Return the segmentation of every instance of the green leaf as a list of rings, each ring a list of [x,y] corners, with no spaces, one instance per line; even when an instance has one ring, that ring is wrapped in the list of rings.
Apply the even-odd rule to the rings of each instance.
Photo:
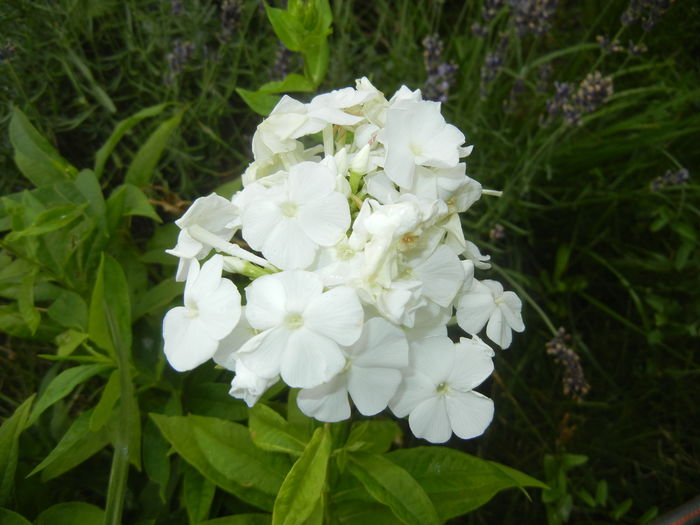
[[[88,328],[89,338],[100,347],[106,350],[115,358],[120,351],[129,356],[132,339],[130,298],[126,278],[120,264],[109,255],[103,255],[97,275],[92,294],[89,313]]]
[[[89,205],[88,210],[91,215],[100,218],[104,217],[106,212],[104,196],[98,180],[94,172],[88,169],[81,170],[73,183],[80,193],[85,199]]]
[[[326,479],[326,474],[331,448],[331,441],[328,426],[324,425],[316,430],[303,453],[292,467],[282,485],[275,501],[272,519],[272,525],[301,525],[313,513],[315,504],[321,497]]]
[[[22,280],[18,295],[18,306],[19,312],[29,329],[31,334],[35,334],[41,319],[40,314],[34,306],[34,288],[36,276],[36,270],[27,274]]]
[[[20,171],[37,187],[47,186],[59,181],[65,181],[72,180],[77,174],[77,170],[66,161],[32,125],[22,111],[13,105],[9,130],[10,140],[14,149],[14,159]]]
[[[615,507],[611,512],[611,516],[615,521],[619,521],[629,510],[633,504],[633,500],[630,498],[628,498],[622,502]]]
[[[432,446],[398,450],[388,454],[387,458],[404,469],[421,485],[432,501],[442,521],[468,512],[488,502],[496,493],[507,488],[527,486],[545,488],[544,484],[516,470],[494,462],[487,461],[447,447]]]
[[[297,74],[290,74],[280,81],[272,81],[262,85],[256,92],[260,93],[277,94],[291,92],[309,92],[315,90],[315,85],[304,76]]]
[[[170,447],[156,427],[152,420],[148,419],[144,425],[142,446],[144,470],[150,479],[159,485],[159,494],[162,502],[166,503],[166,493],[170,477],[170,459],[167,454]]]
[[[206,521],[199,524],[200,525],[270,525],[271,521],[271,515],[267,514],[239,514],[237,515],[228,516]]]
[[[115,369],[111,374],[104,388],[100,399],[94,409],[89,424],[90,430],[94,432],[106,425],[112,415],[113,409],[120,396],[119,371]]]
[[[389,508],[379,503],[373,501],[355,500],[349,500],[336,503],[331,505],[331,514],[338,522],[344,525],[403,525],[402,521],[395,517]]]
[[[145,315],[158,310],[168,305],[177,297],[183,295],[184,283],[175,281],[174,279],[167,279],[146,290],[145,293],[138,298],[135,305],[132,321],[135,321]]]
[[[21,433],[27,425],[26,422],[29,415],[31,406],[35,396],[33,394],[19,406],[15,411],[12,416],[5,420],[0,428],[0,505],[4,505],[9,500],[14,484],[14,479],[18,457],[19,437]]]
[[[56,376],[49,384],[46,389],[39,398],[32,411],[26,426],[30,426],[35,423],[41,414],[48,408],[71,393],[75,387],[96,375],[110,368],[110,365],[96,364],[82,365],[65,370]]]
[[[62,326],[68,328],[72,328],[81,332],[85,332],[87,328],[88,310],[87,303],[80,295],[72,291],[62,289],[56,299],[46,311],[47,315]]]
[[[197,470],[185,464],[183,484],[183,502],[187,512],[190,524],[195,525],[200,523],[208,518],[215,491],[215,485],[202,476]]]
[[[70,329],[56,336],[55,341],[58,348],[56,354],[59,357],[66,357],[71,355],[80,344],[88,338],[87,334]]]
[[[391,446],[395,439],[401,435],[401,429],[395,421],[388,421],[367,420],[353,424],[351,430],[344,448],[349,451],[354,452],[358,451],[376,453],[380,454],[386,452]]]
[[[184,114],[184,110],[179,110],[171,118],[160,124],[156,130],[151,134],[135,155],[127,171],[125,182],[141,187],[149,185],[159,160],[167,145],[169,138],[179,125]]]
[[[374,499],[388,506],[397,518],[407,524],[424,525],[441,523],[433,503],[421,486],[411,474],[393,462],[380,455],[363,453],[354,453],[349,455],[348,462],[349,470],[363,485]]]
[[[83,525],[92,524],[97,525],[103,523],[104,519],[104,511],[98,507],[94,505],[82,502],[68,502],[56,504],[47,509],[40,514],[35,521],[35,525]]]
[[[141,189],[131,184],[123,184],[114,190],[106,202],[107,212],[107,222],[109,231],[114,232],[120,224],[122,217],[135,215],[150,218],[158,222],[162,222],[160,218],[146,196]]]
[[[306,438],[299,432],[279,414],[269,407],[261,403],[257,403],[249,412],[249,428],[253,442],[262,449],[273,452],[282,452],[298,456],[302,454],[306,448]]]
[[[162,112],[169,104],[165,103],[146,108],[127,118],[119,122],[110,136],[102,147],[96,152],[94,171],[98,179],[102,176],[107,161],[110,155],[123,136],[135,126],[144,119],[156,116]]]
[[[224,490],[233,494],[240,499],[264,510],[272,510],[274,499],[289,468],[289,462],[285,456],[262,451],[253,444],[246,427],[237,423],[201,416],[166,416],[158,414],[149,414],[163,435],[179,455],[208,479]]]
[[[83,462],[105,447],[109,442],[109,432],[105,429],[96,433],[90,430],[89,423],[94,411],[90,410],[80,415],[71,425],[54,449],[32,471],[29,476],[42,472],[42,481],[47,481],[59,476]]]
[[[277,95],[255,91],[251,91],[243,88],[236,88],[236,91],[246,104],[255,112],[263,116],[268,116],[279,101],[281,97]]]
[[[326,36],[324,36],[306,40],[304,46],[303,56],[304,57],[307,75],[311,78],[314,86],[318,86],[323,80],[327,71],[329,63],[330,51]]]
[[[42,235],[57,230],[66,226],[82,215],[89,204],[76,205],[78,204],[67,204],[49,209],[41,213],[37,216],[29,227],[18,231],[14,231],[7,235],[5,240],[8,242],[13,242],[24,237],[28,237]]]
[[[269,20],[277,37],[281,40],[285,47],[291,51],[301,51],[301,41],[304,35],[304,29],[294,18],[289,11],[271,7],[265,2],[265,9]]]
[[[0,508],[0,525],[32,525],[31,522],[27,520],[19,514],[16,513],[8,509]]]

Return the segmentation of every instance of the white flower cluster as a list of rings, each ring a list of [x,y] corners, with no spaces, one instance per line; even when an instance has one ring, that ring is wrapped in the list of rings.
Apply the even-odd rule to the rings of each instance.
[[[408,416],[411,431],[432,442],[446,442],[453,433],[465,440],[482,434],[493,418],[493,402],[474,390],[493,372],[492,349],[476,335],[486,326],[486,337],[504,349],[511,344],[511,331],[524,331],[519,298],[495,281],[474,279],[474,270],[488,268],[488,259],[464,235],[459,215],[481,197],[482,185],[467,176],[462,158],[472,152],[460,130],[444,121],[439,103],[423,100],[420,92],[403,87],[389,100],[364,77],[355,86],[316,96],[307,105],[285,95],[253,136],[254,159],[243,176],[243,188],[229,200],[214,194],[197,199],[176,223],[181,230],[176,247],[168,252],[180,258],[177,279],[186,281],[183,306],[171,309],[164,320],[165,355],[176,371],[189,370],[211,359],[234,373],[230,394],[252,406],[268,388],[280,380],[300,390],[297,403],[305,414],[330,423],[351,417],[350,399],[360,414],[371,416],[388,407],[398,417]],[[447,325],[456,313],[457,324],[470,335],[455,343],[447,336]],[[246,304],[226,273],[238,273],[251,281],[244,291]]]

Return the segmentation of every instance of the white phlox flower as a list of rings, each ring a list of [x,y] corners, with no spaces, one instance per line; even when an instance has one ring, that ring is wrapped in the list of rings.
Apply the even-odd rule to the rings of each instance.
[[[241,297],[235,285],[230,280],[221,278],[223,261],[221,255],[215,255],[200,268],[197,260],[193,260],[190,266],[184,292],[184,306],[175,307],[167,312],[163,324],[164,350],[167,360],[173,368],[179,371],[190,370],[211,359],[217,350],[220,340],[226,337],[238,323],[241,311]]]
[[[409,424],[414,435],[434,443],[445,443],[453,433],[464,440],[481,435],[489,425],[493,417],[494,409],[492,400],[473,390],[485,380],[493,371],[492,359],[481,343],[464,339],[456,345],[448,337],[430,337],[411,344],[410,351],[411,363],[408,374],[390,405],[392,412],[399,417],[409,416]]]
[[[278,185],[266,189],[255,183],[247,187],[242,193],[255,192],[257,197],[246,199],[242,212],[242,236],[252,248],[259,251],[274,265],[282,269],[303,269],[312,264],[319,246],[333,246],[344,236],[350,225],[350,213],[346,197],[336,190],[335,174],[321,164],[304,162],[291,167],[288,178]]]
[[[177,245],[167,252],[179,258],[176,280],[186,280],[184,304],[167,312],[163,325],[166,359],[176,371],[189,370],[210,360],[232,373],[230,395],[252,406],[278,381],[300,391],[296,402],[304,414],[329,423],[349,419],[354,411],[369,417],[389,408],[397,417],[407,417],[412,433],[433,442],[446,442],[453,434],[466,439],[482,434],[493,417],[493,402],[473,390],[492,372],[494,352],[478,335],[505,349],[512,344],[512,332],[524,331],[520,299],[497,282],[481,277],[491,267],[490,257],[476,247],[480,234],[467,227],[484,221],[463,222],[463,213],[479,217],[479,198],[499,197],[498,190],[482,189],[464,158],[473,152],[463,133],[442,116],[440,103],[424,100],[421,91],[402,86],[389,99],[363,76],[353,86],[315,95],[308,103],[283,95],[269,116],[258,125],[252,140],[253,159],[242,175],[242,189],[228,199],[213,194],[197,199],[176,223],[180,229]],[[454,343],[456,326],[469,335]],[[245,290],[245,307],[241,306],[241,290]]]
[[[271,378],[279,374],[285,382],[292,387],[311,388],[328,381],[344,367],[346,361],[339,345],[352,345],[361,335],[364,313],[356,293],[348,287],[336,287],[324,292],[322,280],[314,273],[302,271],[285,271],[257,278],[246,290],[246,317],[251,326],[261,332],[246,343],[238,352],[238,358],[247,368],[260,377]]]
[[[486,325],[486,335],[494,342],[504,349],[509,347],[512,341],[512,331],[521,332],[525,329],[521,315],[522,303],[515,293],[510,291],[504,292],[502,285],[496,281],[490,280],[478,281],[474,279],[472,284],[468,291],[462,295],[458,302],[456,315],[459,326],[468,333],[476,334]]]
[[[385,409],[399,386],[402,376],[400,370],[408,365],[408,345],[403,331],[382,318],[372,318],[365,323],[362,335],[356,343],[343,350],[346,360],[345,366],[336,376],[329,381],[314,388],[301,390],[297,399],[297,403],[302,412],[321,421],[333,422],[349,419],[351,410],[348,398],[348,394],[361,414],[367,416],[374,415]]]

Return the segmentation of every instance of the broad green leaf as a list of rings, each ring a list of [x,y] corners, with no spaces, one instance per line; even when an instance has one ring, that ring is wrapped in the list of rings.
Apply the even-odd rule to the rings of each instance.
[[[154,286],[147,289],[144,294],[137,298],[134,309],[132,321],[135,321],[145,315],[169,305],[175,298],[183,295],[184,283],[175,281],[174,279],[167,279]]]
[[[217,194],[225,198],[229,199],[237,192],[242,189],[242,178],[238,177],[233,180],[225,183],[217,187],[214,191]]]
[[[303,453],[307,445],[303,435],[299,432],[279,414],[269,407],[261,403],[257,403],[249,412],[249,427],[252,440],[261,449],[273,452],[283,452],[298,456]]]
[[[72,291],[66,290],[61,290],[57,298],[49,307],[46,312],[49,317],[64,327],[74,329],[83,332],[87,330],[88,309],[87,304],[83,298],[78,294]]]
[[[257,113],[263,116],[268,116],[279,101],[282,98],[278,95],[253,91],[242,88],[236,88],[236,91],[246,104]]]
[[[26,519],[19,514],[8,509],[0,508],[0,525],[32,525],[31,522]]]
[[[259,93],[264,93],[275,94],[291,92],[309,92],[315,90],[315,85],[310,80],[303,76],[298,74],[290,74],[280,81],[272,81],[264,84],[256,91]]]
[[[70,180],[77,176],[77,170],[66,161],[32,125],[22,111],[13,105],[9,130],[10,140],[14,149],[14,159],[20,171],[37,187],[50,185],[56,182]]]
[[[502,490],[515,487],[545,487],[544,484],[516,470],[493,462],[487,461],[447,447],[432,446],[398,450],[388,454],[387,458],[407,471],[423,488],[433,502],[441,521],[464,514],[485,504],[497,493]]]
[[[271,525],[271,515],[267,514],[239,514],[237,515],[228,516],[206,521],[199,524],[200,525]]]
[[[354,452],[358,451],[376,453],[382,453],[386,452],[397,437],[401,435],[401,430],[396,422],[388,420],[382,421],[370,420],[359,422],[353,424],[344,448],[350,452]]]
[[[295,429],[295,435],[300,435],[307,443],[320,423],[314,419],[307,416],[300,410],[297,402],[297,398],[300,390],[291,388],[288,390],[287,403],[287,420]],[[284,383],[280,382],[282,386],[284,389]]]
[[[389,507],[397,518],[409,525],[425,525],[442,523],[433,504],[421,486],[411,474],[383,456],[377,454],[353,453],[348,456],[348,467],[350,471],[363,485],[373,498]]]
[[[328,426],[324,425],[316,430],[303,453],[291,468],[282,485],[275,501],[272,519],[272,525],[302,525],[311,515],[317,502],[321,497],[326,480],[326,474],[331,448],[330,432]]]
[[[48,408],[71,393],[76,386],[83,383],[92,377],[110,368],[110,365],[96,364],[77,366],[63,371],[52,380],[36,402],[26,426],[30,426],[35,423],[41,414]]]
[[[232,422],[201,416],[166,416],[158,414],[149,414],[163,435],[179,455],[208,479],[224,490],[233,494],[240,499],[264,510],[272,511],[274,499],[290,466],[289,462],[285,456],[262,451],[252,443],[247,427]]]
[[[131,327],[131,316],[130,299],[127,282],[123,271],[117,261],[108,255],[104,255],[99,268],[94,286],[90,305],[88,327],[89,338],[100,347],[106,350],[115,358],[119,351],[129,356],[132,336]]]
[[[248,406],[241,400],[231,398],[228,394],[230,387],[227,383],[221,382],[196,381],[188,383],[183,393],[186,411],[194,414],[224,419],[230,421],[241,421],[247,419],[248,415]]]
[[[110,231],[114,231],[119,225],[120,221],[123,216],[131,216],[135,215],[150,218],[158,222],[162,222],[160,218],[146,196],[141,189],[131,184],[126,183],[114,190],[107,201],[107,221]]]
[[[162,112],[169,104],[165,103],[146,108],[127,118],[119,122],[110,136],[102,147],[96,152],[94,170],[95,174],[98,179],[102,176],[103,171],[109,156],[124,135],[140,122],[145,119],[156,116]]]
[[[88,338],[87,334],[70,329],[56,336],[55,341],[57,348],[56,356],[61,357],[67,357],[71,355],[80,344]]]
[[[265,2],[265,9],[269,20],[277,37],[281,40],[285,47],[291,51],[301,51],[301,41],[305,32],[302,26],[294,18],[288,10],[271,7]]]
[[[337,522],[346,525],[403,525],[403,522],[396,517],[388,507],[379,503],[360,500],[348,500],[337,503],[331,505],[331,514]]]
[[[90,430],[94,432],[106,425],[112,415],[113,409],[120,396],[119,371],[115,369],[112,372],[104,388],[100,398],[92,413],[89,424]]]
[[[99,525],[103,523],[104,519],[104,511],[98,507],[89,503],[79,502],[68,502],[57,504],[47,509],[40,514],[35,521],[35,525]]]
[[[327,38],[324,36],[305,40],[303,53],[307,74],[311,79],[314,85],[318,86],[323,80],[327,71],[329,62],[330,52]]]
[[[215,492],[215,485],[205,478],[195,469],[185,464],[183,484],[183,503],[188,515],[190,524],[197,525],[208,518]]]
[[[34,305],[34,288],[36,276],[36,272],[31,272],[24,277],[21,284],[18,295],[18,306],[19,312],[30,331],[32,335],[36,332],[41,319],[40,315]]]
[[[26,422],[29,415],[31,406],[35,396],[33,394],[19,406],[15,411],[12,416],[5,420],[0,428],[0,505],[4,505],[10,497],[14,484],[14,479],[18,457],[19,436],[26,426]]]
[[[135,155],[127,171],[125,182],[141,187],[149,185],[159,160],[167,145],[169,138],[179,125],[184,114],[184,110],[179,110],[171,118],[160,124],[156,130],[151,134]]]
[[[159,494],[162,502],[166,502],[166,492],[170,477],[170,459],[167,454],[170,447],[157,428],[153,421],[149,419],[145,423],[143,431],[143,440],[142,445],[144,470],[149,478],[159,486]]]
[[[104,196],[98,180],[94,172],[88,169],[81,170],[73,183],[80,193],[85,199],[89,205],[87,211],[92,215],[96,217],[103,217],[106,212]]]
[[[29,476],[42,472],[42,481],[48,481],[70,470],[89,458],[102,449],[109,443],[109,434],[106,429],[96,432],[90,430],[89,423],[94,411],[90,410],[80,415],[71,425],[54,449],[32,471]]]
[[[47,210],[38,215],[30,226],[22,230],[13,232],[7,235],[6,242],[13,242],[24,237],[28,237],[42,235],[59,229],[65,227],[83,214],[88,205],[86,204],[79,205],[75,204],[67,204],[56,207]]]

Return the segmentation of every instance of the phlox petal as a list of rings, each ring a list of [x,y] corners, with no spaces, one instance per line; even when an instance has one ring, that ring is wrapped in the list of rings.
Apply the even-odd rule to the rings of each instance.
[[[476,392],[467,392],[447,396],[446,401],[447,414],[449,419],[449,423],[452,429],[457,436],[463,439],[470,439],[479,436],[484,432],[491,422],[494,414],[494,405],[492,400]]]
[[[325,422],[336,422],[349,419],[351,413],[350,404],[348,400],[345,378],[340,375],[328,382],[311,389],[302,389],[299,393],[297,399],[297,404],[300,410],[306,415]]]
[[[362,336],[354,345],[346,351],[351,358],[354,365],[359,367],[382,368],[403,368],[408,365],[408,344],[403,330],[381,318],[375,317],[365,322]]]
[[[394,415],[400,418],[404,417],[417,407],[422,402],[435,396],[436,386],[434,382],[427,376],[421,373],[413,373],[405,377],[393,399],[390,402],[389,406]]]
[[[273,279],[277,280],[283,285],[285,296],[285,310],[288,312],[299,313],[303,312],[309,303],[321,296],[323,288],[323,283],[319,276],[311,272],[294,270],[295,271],[286,271],[275,275]]]
[[[322,199],[326,197],[334,191],[335,187],[335,177],[328,167],[314,162],[302,162],[291,167],[289,171],[289,180],[288,185],[289,197],[292,202],[299,204],[304,204]]]
[[[507,322],[512,329],[517,332],[522,332],[525,328],[521,315],[522,303],[515,293],[510,291],[505,291],[501,297],[502,303],[500,307]]]
[[[265,330],[278,325],[283,322],[286,312],[286,293],[285,288],[281,281],[274,274],[260,277],[254,280],[245,290],[247,299],[246,310],[246,315],[249,323],[256,329],[261,330]]]
[[[456,355],[455,362],[447,380],[451,388],[464,392],[471,390],[481,384],[486,378],[490,376],[494,369],[493,361],[487,350],[489,350],[482,341],[480,345],[476,342],[462,337],[461,342],[455,345]]]
[[[298,220],[304,232],[312,241],[321,246],[332,246],[344,237],[350,225],[350,216],[349,207],[346,199],[342,194],[335,192],[322,199],[306,203],[299,207]]]
[[[512,332],[510,326],[505,322],[501,308],[496,308],[492,313],[487,325],[486,335],[494,342],[504,349],[509,347],[512,341]]]
[[[444,399],[439,397],[431,397],[420,404],[409,414],[409,425],[413,433],[416,437],[423,438],[433,443],[443,443],[449,440],[452,434],[452,430],[448,416],[446,405]]]
[[[477,333],[482,329],[489,319],[496,306],[490,290],[479,281],[474,280],[471,287],[459,300],[457,306],[456,315],[459,326],[468,333],[473,334]]]
[[[285,326],[279,326],[265,331],[255,336],[245,343],[239,351],[239,361],[241,362],[255,374],[261,377],[270,378],[277,376],[280,372],[280,361],[290,336],[290,332]]]
[[[357,295],[353,289],[346,287],[338,287],[325,292],[308,305],[303,314],[305,326],[317,333],[327,337],[339,344],[346,345],[353,344],[360,336],[362,330],[364,313]]]
[[[245,241],[255,250],[261,250],[267,237],[284,217],[278,204],[270,199],[259,198],[253,203],[245,207],[242,217],[242,235]]]
[[[270,378],[263,378],[256,375],[241,363],[237,363],[236,374],[231,383],[229,394],[233,397],[244,400],[249,407],[253,406],[270,386],[274,385],[279,379],[278,377]]]
[[[330,380],[334,376],[344,367],[346,361],[339,348],[335,342],[304,327],[290,332],[286,347],[281,356],[280,365],[280,374],[285,383],[296,388],[312,388]]]
[[[297,219],[283,218],[268,235],[261,250],[264,256],[274,265],[282,269],[303,269],[307,267],[313,262],[318,246],[306,235]]]
[[[374,415],[385,409],[392,398],[396,393],[402,378],[401,374],[397,369],[383,368],[365,368],[358,366],[354,366],[347,372],[347,389],[354,403],[361,414],[368,416]]]
[[[192,319],[186,307],[175,307],[166,313],[163,324],[164,351],[169,364],[176,370],[180,372],[190,370],[211,359],[217,349],[218,341],[210,336],[206,327],[196,319]]]

